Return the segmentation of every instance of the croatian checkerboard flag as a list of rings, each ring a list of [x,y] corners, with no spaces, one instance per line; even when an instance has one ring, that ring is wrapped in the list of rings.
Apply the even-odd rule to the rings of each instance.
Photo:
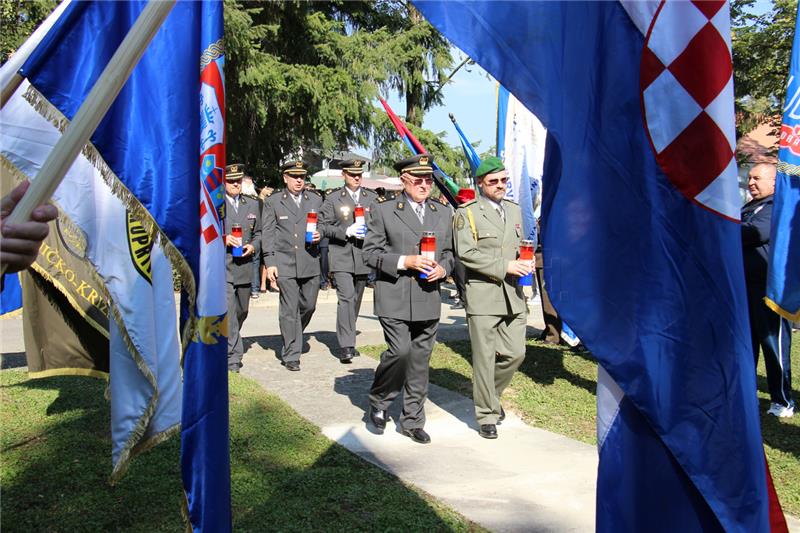
[[[599,361],[597,531],[766,531],[770,528],[766,469],[759,424],[742,263],[736,171],[729,6],[723,2],[416,2],[419,10],[458,47],[465,51],[540,118],[548,133],[545,150],[542,222],[547,261],[556,266],[545,273],[554,305]]]

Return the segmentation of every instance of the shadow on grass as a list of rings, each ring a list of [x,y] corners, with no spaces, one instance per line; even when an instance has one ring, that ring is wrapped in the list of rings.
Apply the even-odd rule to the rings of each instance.
[[[244,531],[385,531],[389,530],[450,531],[459,527],[451,521],[452,517],[439,517],[430,504],[391,475],[357,457],[338,444],[332,443],[320,435],[318,428],[298,417],[286,404],[263,395],[245,399],[245,405],[235,420],[244,421],[232,432],[234,529]],[[361,371],[354,371],[349,384],[344,377],[338,386],[349,388],[366,378]]]
[[[579,357],[588,361],[595,362],[594,358],[588,353],[573,352],[564,347],[560,347],[543,344],[535,343],[526,345],[526,357],[518,371],[530,377],[534,382],[544,385],[552,385],[556,379],[563,379],[575,386],[583,388],[592,394],[596,394],[596,382],[570,372],[564,365],[565,357]],[[454,341],[443,343],[471,364],[471,344],[467,341]],[[471,381],[458,374],[454,376],[445,375],[441,377],[454,385],[446,384],[442,385],[449,388],[459,387],[456,390],[464,394],[466,390],[465,383],[470,383],[469,388],[471,392]],[[442,372],[431,369],[432,374]]]
[[[180,531],[183,527],[181,513],[182,497],[179,466],[179,439],[173,439],[135,459],[130,471],[117,486],[110,486],[107,481],[111,468],[111,449],[108,405],[104,398],[105,381],[82,377],[56,377],[4,386],[4,395],[22,399],[12,407],[26,420],[15,420],[13,430],[4,422],[2,481],[3,502],[2,531]],[[30,405],[27,401],[40,402],[47,391],[57,391],[58,395],[49,405]],[[4,399],[4,409],[9,410],[10,402]]]
[[[181,531],[185,527],[181,517],[182,495],[179,457],[180,439],[175,437],[134,459],[126,476],[113,488],[106,481],[111,469],[108,403],[103,398],[105,382],[79,377],[64,377],[27,381],[22,374],[3,377],[2,464],[3,513],[1,526],[3,531],[111,531],[140,532]],[[234,377],[231,384],[231,459],[234,529],[238,531],[360,531],[415,530],[448,531],[469,529],[464,520],[445,508],[438,515],[432,504],[391,476],[324,438],[316,427],[304,420],[282,402],[264,393],[254,382]],[[20,413],[13,420],[7,413]]]

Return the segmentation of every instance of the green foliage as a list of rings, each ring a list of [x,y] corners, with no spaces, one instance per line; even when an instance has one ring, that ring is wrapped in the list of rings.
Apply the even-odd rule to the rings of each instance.
[[[176,436],[134,460],[127,475],[113,488],[105,482],[110,471],[109,403],[103,398],[104,381],[80,377],[68,377],[28,380],[22,371],[5,370],[0,375],[0,435],[3,508],[1,527],[4,532],[59,531],[171,532],[184,530],[181,514],[180,441]],[[426,494],[405,486],[401,481],[325,438],[317,427],[299,417],[288,405],[261,389],[255,382],[232,374],[230,384],[231,484],[234,531],[362,531],[484,531]]]
[[[5,64],[16,49],[23,44],[27,38],[43,20],[47,17],[57,4],[57,0],[28,0],[24,1],[0,0],[0,64]]]
[[[378,116],[384,113],[373,105],[380,90],[404,89],[419,101],[414,104],[420,122],[423,110],[441,100],[425,77],[437,77],[441,69],[449,65],[449,45],[426,21],[409,22],[409,14],[417,11],[405,2],[253,2],[241,0],[225,0],[227,116],[229,159],[246,162],[256,176],[270,176],[275,184],[279,162],[302,147],[314,147],[326,152],[345,149],[353,145],[367,146],[374,138],[382,140],[388,137],[375,130],[383,124]]]
[[[734,0],[731,6],[735,101],[737,116],[737,134],[741,135],[750,131],[758,125],[768,121],[779,124],[785,92],[797,10],[797,0],[773,0],[769,10],[761,14],[751,12],[756,0]]]

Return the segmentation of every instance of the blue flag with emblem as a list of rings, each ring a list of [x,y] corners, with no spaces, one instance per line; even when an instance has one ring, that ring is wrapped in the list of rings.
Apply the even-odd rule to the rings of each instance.
[[[800,321],[800,32],[797,20],[796,25],[786,93],[783,120],[781,128],[776,181],[771,222],[769,267],[768,271],[766,303],[769,307],[789,320]]]
[[[554,307],[598,359],[598,467],[596,527],[598,531],[730,531],[767,532],[769,528],[767,477],[760,427],[744,285],[736,162],[729,4],[722,2],[580,2],[418,1],[414,4],[436,28],[494,77],[540,119],[547,129],[544,166],[542,227],[545,258],[553,266],[544,273]]]
[[[226,319],[224,248],[218,208],[222,201],[225,160],[224,130],[225,109],[222,1],[177,2],[82,153],[84,159],[130,212],[128,231],[137,256],[148,257],[148,247],[160,252],[137,264],[145,282],[156,286],[155,269],[159,256],[168,259],[179,275],[183,286],[180,327],[183,347],[183,390],[173,401],[163,401],[162,406],[178,409],[181,426],[181,469],[189,520],[194,531],[231,531]],[[45,118],[58,124],[71,120],[117,48],[147,3],[142,0],[122,2],[76,2],[71,4],[19,72],[31,83],[25,97]],[[175,310],[169,305],[148,319],[157,326]],[[136,310],[131,316],[140,318],[145,312],[116,303],[121,315]],[[157,377],[163,368],[159,364],[144,373]],[[110,257],[97,250],[98,271],[102,270],[100,263]],[[179,344],[171,358],[176,366],[181,356]],[[172,296],[171,269],[166,290]]]

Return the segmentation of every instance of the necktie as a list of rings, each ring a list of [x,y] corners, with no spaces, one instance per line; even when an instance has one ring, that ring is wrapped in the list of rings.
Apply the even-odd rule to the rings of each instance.
[[[301,197],[300,195],[294,196],[293,194],[293,198],[295,203],[299,210],[301,202]]]
[[[415,204],[415,205],[414,209],[419,220],[422,225],[424,218],[424,204]]]
[[[505,217],[503,208],[501,206],[497,206],[496,209],[502,221],[505,222]]]
[[[359,197],[359,195],[358,190],[351,195],[354,204],[358,205]]]
[[[237,197],[233,199],[233,202],[234,210],[237,214],[238,212],[239,198]]]

